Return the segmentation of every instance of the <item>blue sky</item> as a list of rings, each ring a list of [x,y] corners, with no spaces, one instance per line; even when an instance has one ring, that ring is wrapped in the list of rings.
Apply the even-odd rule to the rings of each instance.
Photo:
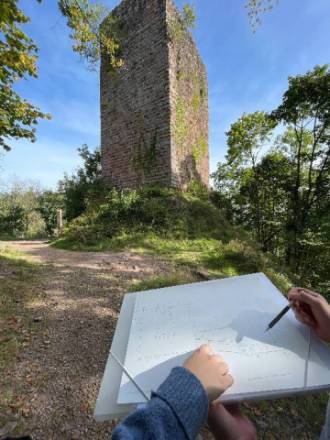
[[[226,142],[225,133],[233,122],[245,112],[273,109],[279,103],[287,85],[287,76],[306,72],[316,65],[330,62],[330,0],[281,0],[274,10],[263,17],[263,23],[253,35],[244,6],[245,0],[195,0],[198,19],[194,33],[197,44],[208,71],[209,82],[210,130],[210,163],[212,172],[218,162],[223,159],[226,152]],[[90,72],[76,54],[72,52],[69,34],[65,21],[58,12],[56,0],[45,0],[40,4],[33,0],[21,0],[20,4],[25,13],[31,17],[31,23],[24,28],[39,47],[39,78],[19,82],[17,89],[22,95],[44,111],[52,114],[52,120],[39,122],[37,133],[37,142],[33,144],[27,141],[12,142],[12,151],[0,157],[0,175],[2,182],[16,178],[36,181],[45,187],[54,188],[64,172],[71,173],[80,163],[76,148],[85,143],[94,148],[100,144],[99,102],[99,83],[98,72]],[[103,0],[112,9],[120,0]],[[185,0],[176,0],[177,5],[181,7]]]

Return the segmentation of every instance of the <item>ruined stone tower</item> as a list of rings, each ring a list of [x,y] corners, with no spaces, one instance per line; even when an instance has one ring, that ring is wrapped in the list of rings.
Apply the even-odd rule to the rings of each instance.
[[[182,188],[192,179],[199,179],[207,186],[209,181],[208,125],[208,95],[206,70],[190,34],[182,24],[181,16],[171,0],[124,0],[113,12],[122,30],[120,44],[124,66],[115,72],[110,71],[107,58],[103,57],[101,63],[101,133],[102,167],[103,176],[121,188],[135,188],[141,185],[155,183]]]

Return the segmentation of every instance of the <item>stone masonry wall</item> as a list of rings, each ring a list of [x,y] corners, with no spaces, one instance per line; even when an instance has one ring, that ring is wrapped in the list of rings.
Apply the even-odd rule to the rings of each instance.
[[[170,37],[169,50],[170,96],[171,120],[171,165],[172,173],[171,180],[173,186],[185,187],[190,180],[201,180],[207,187],[209,184],[209,159],[208,136],[208,89],[206,69],[200,57],[190,33],[180,27],[180,13],[171,1],[169,1],[167,17]]]
[[[115,72],[110,72],[106,58],[102,56],[101,65],[101,133],[102,171],[104,178],[111,180],[119,188],[135,188],[145,184],[158,183],[168,186],[184,187],[191,178],[199,178],[208,185],[208,121],[206,73],[191,36],[186,31],[178,38],[172,31],[180,16],[171,0],[124,0],[113,12],[118,18],[123,31],[121,46],[123,52],[124,66]]]
[[[102,165],[104,177],[109,178],[119,187],[128,187],[133,188],[146,183],[160,182],[166,185],[170,185],[170,112],[168,96],[169,92],[167,32],[166,25],[166,0],[125,0],[113,11],[118,18],[128,36],[121,42],[123,50],[124,67],[114,74],[109,72],[106,58],[101,61],[101,131]]]

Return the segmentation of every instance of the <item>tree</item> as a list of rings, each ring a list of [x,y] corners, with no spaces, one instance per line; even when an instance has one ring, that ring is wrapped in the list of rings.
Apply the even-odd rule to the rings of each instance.
[[[282,104],[272,113],[272,117],[279,123],[283,124],[288,128],[281,140],[290,157],[294,170],[294,181],[291,194],[291,216],[288,222],[288,238],[287,261],[291,264],[295,263],[297,270],[301,260],[299,241],[306,229],[311,211],[320,204],[322,198],[329,196],[326,183],[328,179],[330,148],[330,71],[328,65],[316,67],[304,75],[289,77],[289,88],[284,94]]]
[[[38,210],[38,201],[42,192],[38,185],[28,182],[15,180],[7,189],[0,191],[0,235],[12,238],[33,238],[45,235],[45,224]]]
[[[241,176],[249,180],[249,185],[252,189],[253,201],[253,210],[252,214],[256,224],[257,240],[262,241],[262,231],[260,198],[261,184],[259,174],[259,169],[257,165],[260,153],[262,149],[269,140],[270,136],[275,125],[273,120],[264,112],[256,112],[252,114],[245,114],[236,122],[232,124],[227,136],[228,151],[226,158],[228,163],[236,174],[242,172],[242,167],[245,166],[251,167],[248,173],[246,172]]]
[[[255,33],[256,28],[261,24],[261,15],[272,10],[276,3],[278,3],[278,0],[247,0],[245,7],[246,7],[248,11],[248,16],[253,30]]]
[[[78,151],[80,156],[84,162],[83,166],[78,169],[76,174],[71,176],[65,175],[63,179],[59,182],[59,190],[63,197],[64,201],[65,217],[69,221],[77,217],[87,209],[89,203],[97,203],[100,197],[103,197],[105,185],[101,179],[101,157],[100,150],[96,149],[94,152],[90,152],[87,145],[83,145]]]
[[[101,53],[107,54],[109,61],[109,66],[113,69],[119,68],[123,65],[123,61],[121,57],[119,40],[122,35],[121,28],[117,18],[114,14],[110,14],[107,8],[101,3],[90,3],[89,0],[59,0],[58,4],[61,12],[67,19],[67,24],[72,30],[71,38],[74,39],[73,50],[78,53],[94,68],[100,59]]]
[[[64,207],[63,195],[58,192],[54,191],[44,191],[38,198],[38,204],[37,211],[39,212],[45,223],[45,227],[46,231],[49,236],[53,235],[55,230],[57,226],[57,210]]]
[[[260,243],[263,250],[272,252],[283,259],[300,278],[302,283],[306,284],[310,283],[324,291],[330,259],[330,230],[329,226],[330,204],[330,74],[328,66],[316,66],[312,71],[289,78],[288,88],[283,97],[282,103],[270,114],[259,112],[243,116],[233,124],[227,134],[228,150],[225,163],[219,164],[217,172],[213,176],[219,197],[233,221],[246,227]],[[272,142],[270,135],[275,127],[282,133]],[[232,209],[227,209],[229,200]]]
[[[73,46],[73,50],[78,53],[88,62],[89,66],[93,69],[97,66],[100,60],[101,54],[105,55],[109,62],[109,69],[114,70],[122,67],[125,61],[123,55],[121,47],[121,41],[126,35],[126,31],[116,15],[109,12],[108,8],[101,2],[94,2],[92,3],[88,0],[59,0],[58,4],[61,12],[67,19],[67,23],[72,31],[71,37],[74,42]],[[195,9],[187,3],[183,6],[182,13],[182,25],[185,29],[194,27],[196,19]]]
[[[27,23],[29,20],[17,6],[18,0],[2,0],[0,3],[0,146],[5,150],[10,150],[8,139],[15,139],[26,138],[35,141],[35,126],[40,118],[49,118],[50,116],[41,112],[38,108],[22,98],[18,93],[14,91],[14,86],[17,81],[29,77],[37,77],[37,69],[36,65],[37,55],[37,48],[30,38],[21,30],[20,25]]]

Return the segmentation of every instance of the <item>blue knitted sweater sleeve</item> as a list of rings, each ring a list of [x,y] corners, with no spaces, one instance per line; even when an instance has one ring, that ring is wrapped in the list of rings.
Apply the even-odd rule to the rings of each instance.
[[[206,392],[198,379],[190,372],[182,367],[176,367],[171,372],[169,376],[152,396],[150,402],[142,408],[137,410],[128,416],[114,431],[112,437],[113,440],[150,440],[154,439],[161,440],[173,439],[180,440],[194,440],[206,420],[208,409],[208,400]]]

